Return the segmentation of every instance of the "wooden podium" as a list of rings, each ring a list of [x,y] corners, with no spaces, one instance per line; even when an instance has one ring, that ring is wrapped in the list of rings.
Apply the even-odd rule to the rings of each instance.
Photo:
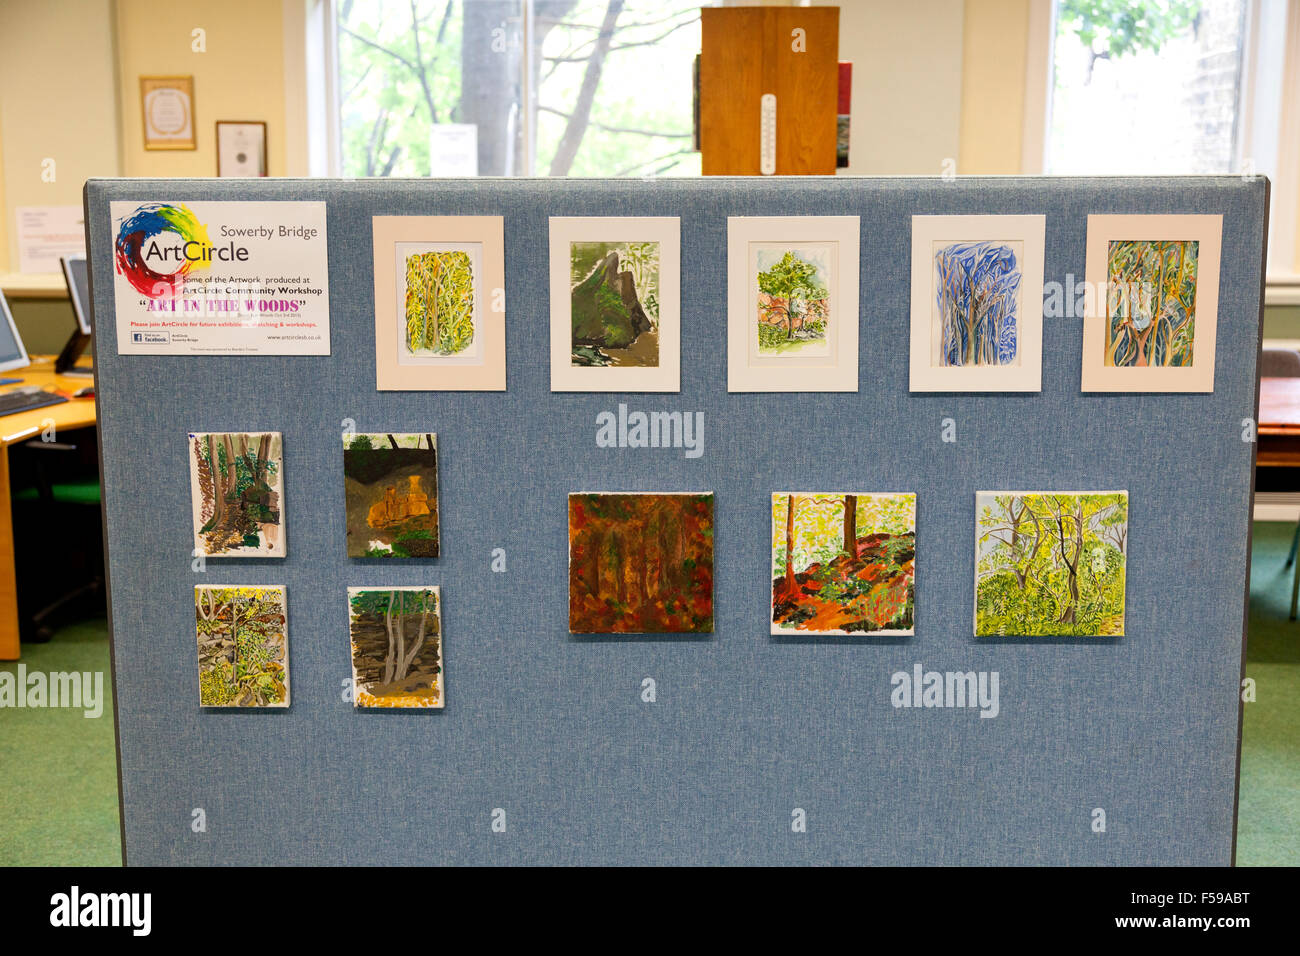
[[[728,7],[703,9],[699,88],[702,170],[705,175],[817,174],[834,175],[836,168],[839,9],[835,7]],[[764,97],[775,97],[774,112],[769,98],[766,130]],[[768,163],[763,162],[766,141]]]

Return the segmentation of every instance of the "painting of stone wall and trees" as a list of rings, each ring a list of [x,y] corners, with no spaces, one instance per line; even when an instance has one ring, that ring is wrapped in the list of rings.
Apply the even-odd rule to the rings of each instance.
[[[350,633],[353,670],[353,702],[357,708],[442,708],[444,701],[442,635],[439,587],[389,587],[385,588],[349,588]]]
[[[432,433],[345,434],[343,441],[347,555],[353,558],[437,558],[439,554],[439,511],[437,465],[437,435]]]

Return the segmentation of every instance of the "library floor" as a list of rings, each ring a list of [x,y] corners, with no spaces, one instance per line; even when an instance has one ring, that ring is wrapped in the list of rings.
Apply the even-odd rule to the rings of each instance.
[[[106,709],[99,719],[86,719],[78,709],[0,710],[0,865],[113,865],[120,862],[115,756],[105,621],[99,619],[64,628],[48,645],[23,645],[24,663],[29,671],[105,671]],[[1293,527],[1287,523],[1255,523],[1247,676],[1256,681],[1256,701],[1246,706],[1241,771],[1238,848],[1239,865],[1300,865],[1300,622],[1288,622],[1291,575],[1283,566]],[[14,670],[17,664],[5,663],[0,668]]]

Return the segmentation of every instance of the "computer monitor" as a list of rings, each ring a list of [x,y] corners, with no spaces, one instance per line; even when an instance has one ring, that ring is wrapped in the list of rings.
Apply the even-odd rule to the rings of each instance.
[[[15,324],[3,292],[0,290],[0,371],[4,371],[27,367],[31,364],[23,342]]]
[[[55,371],[60,374],[79,375],[93,375],[93,369],[77,368],[76,364],[90,340],[92,332],[92,310],[90,298],[86,259],[80,256],[60,258],[62,268],[76,322],[72,335],[56,360]]]

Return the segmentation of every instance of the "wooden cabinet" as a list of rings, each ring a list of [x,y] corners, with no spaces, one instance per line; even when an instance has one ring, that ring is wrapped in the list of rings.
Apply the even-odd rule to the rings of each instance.
[[[728,7],[702,9],[702,49],[700,63],[700,140],[704,175],[761,175],[762,99],[765,94],[775,95],[775,174],[835,174],[839,9],[834,7]]]

